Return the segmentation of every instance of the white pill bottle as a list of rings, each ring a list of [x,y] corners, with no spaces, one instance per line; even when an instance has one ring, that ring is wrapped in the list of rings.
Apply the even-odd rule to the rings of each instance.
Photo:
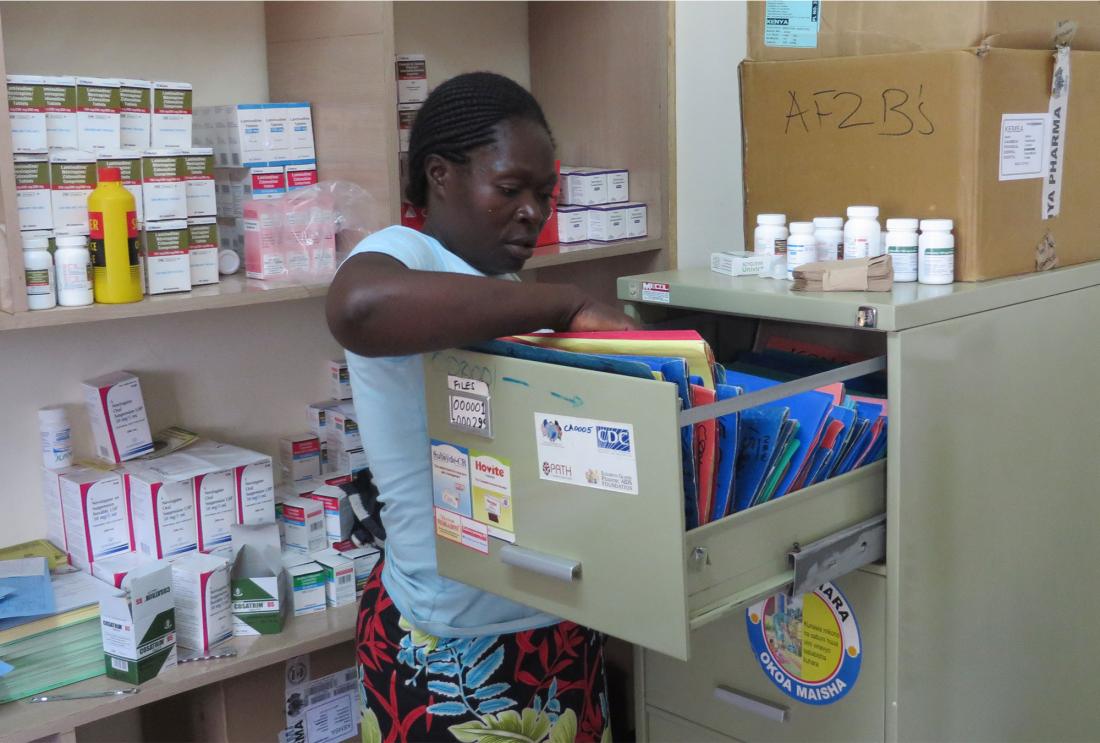
[[[891,256],[895,282],[913,282],[918,280],[918,220],[914,218],[891,218],[886,220],[885,251]]]
[[[844,260],[874,257],[882,254],[881,241],[881,228],[878,221],[879,211],[878,206],[850,206],[847,210],[848,219],[844,226]]]
[[[786,216],[782,214],[758,214],[757,219],[757,225],[754,232],[754,252],[759,255],[780,255],[787,253],[787,246],[788,230],[786,226]]]
[[[918,257],[918,281],[923,284],[949,284],[954,282],[955,243],[953,232],[953,219],[928,219],[920,221],[920,229]]]
[[[24,236],[23,241],[23,254],[28,310],[50,309],[56,306],[56,287],[53,258],[48,251],[49,238],[41,236]]]
[[[55,261],[58,304],[68,307],[89,305],[93,303],[93,294],[90,258],[86,236],[58,236],[56,240]]]
[[[844,221],[843,217],[818,217],[813,219],[817,255],[816,260],[821,261],[834,261],[843,259],[843,250],[844,236],[843,231]]]
[[[47,469],[55,470],[70,467],[73,462],[72,433],[67,414],[63,407],[47,407],[39,410],[38,414],[40,430],[40,439],[43,464]]]
[[[817,258],[817,246],[814,233],[814,224],[810,222],[791,222],[790,227],[790,234],[787,241],[787,268],[786,275],[787,279],[794,280],[793,271],[804,264],[816,262]]]

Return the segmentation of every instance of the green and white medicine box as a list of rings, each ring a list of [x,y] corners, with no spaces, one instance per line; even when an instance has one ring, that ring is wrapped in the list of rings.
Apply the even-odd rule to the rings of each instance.
[[[172,567],[167,561],[159,560],[143,563],[131,569],[122,582],[122,588],[129,593],[119,597],[103,597],[100,601],[100,615],[106,672],[108,677],[136,684],[142,683],[157,676],[161,671],[175,666],[177,662],[175,606],[172,584]]]
[[[274,524],[258,525],[234,525],[231,531],[233,544],[236,551],[230,579],[233,636],[249,636],[278,633],[283,630],[287,608],[287,577],[280,552],[278,527]]]
[[[326,611],[326,578],[324,568],[316,562],[310,561],[305,563],[293,566],[287,569],[288,581],[290,585],[294,612],[294,616],[299,616]]]

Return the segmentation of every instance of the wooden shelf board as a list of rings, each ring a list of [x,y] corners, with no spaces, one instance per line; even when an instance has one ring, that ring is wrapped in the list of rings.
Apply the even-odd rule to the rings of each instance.
[[[314,277],[308,283],[248,280],[242,274],[223,277],[219,284],[194,288],[191,292],[170,294],[148,297],[138,303],[115,305],[96,304],[77,308],[62,308],[0,315],[0,330],[10,330],[36,328],[212,309],[227,308],[324,296],[331,279],[326,277]]]
[[[166,671],[156,678],[141,685],[139,694],[129,696],[31,704],[24,700],[0,705],[0,730],[5,743],[21,743],[52,735],[62,734],[75,728],[131,709],[283,662],[291,658],[352,640],[358,611],[357,602],[312,615],[289,618],[282,634],[248,638],[231,638],[216,649],[236,648],[239,654],[236,658],[188,663]],[[57,693],[93,692],[127,687],[131,685],[101,676],[59,689]],[[349,657],[349,665],[355,661]]]
[[[559,244],[544,246],[536,249],[534,256],[524,265],[524,271],[617,256],[661,250],[665,245],[665,241],[659,238],[642,238],[609,243],[588,242],[563,245]]]

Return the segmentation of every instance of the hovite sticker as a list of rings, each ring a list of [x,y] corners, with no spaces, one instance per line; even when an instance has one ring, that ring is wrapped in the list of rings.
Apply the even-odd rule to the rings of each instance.
[[[833,583],[824,583],[812,592],[793,598],[779,593],[748,608],[746,615],[747,630],[751,648],[759,664],[772,683],[788,696],[806,704],[821,705],[832,704],[847,695],[856,684],[862,661],[862,650],[859,626],[852,609],[843,593]]]
[[[631,424],[604,421],[536,412],[534,416],[535,433],[539,462],[539,477],[544,480],[621,493],[638,494],[638,489],[634,430]]]

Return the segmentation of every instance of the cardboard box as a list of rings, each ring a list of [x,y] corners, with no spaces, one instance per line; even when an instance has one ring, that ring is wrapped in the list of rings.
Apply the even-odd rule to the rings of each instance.
[[[197,550],[197,518],[193,479],[189,477],[177,479],[167,478],[147,468],[138,465],[126,468],[125,482],[134,536],[134,550],[152,559],[172,559]]]
[[[77,78],[72,76],[47,76],[43,78],[43,93],[46,115],[47,143],[50,148],[79,148],[79,142],[77,120]]]
[[[310,555],[327,547],[323,504],[308,498],[300,497],[287,497],[282,502],[282,514],[286,549]]]
[[[609,171],[597,168],[562,166],[561,171],[562,184],[559,204],[570,205],[591,206],[609,203],[609,184],[608,179]]]
[[[61,488],[59,476],[70,469],[53,470],[43,467],[41,471],[42,495],[44,510],[46,518],[46,539],[64,552],[68,550],[65,529],[64,516],[61,498]]]
[[[341,475],[352,476],[369,466],[364,447],[356,447],[351,449],[337,448],[328,450],[329,459],[327,475]]]
[[[151,149],[143,152],[142,171],[144,210],[144,219],[150,221],[186,219],[188,206],[187,189],[184,172],[184,158],[179,150],[167,149]]]
[[[279,531],[275,524],[239,525],[233,527],[232,538],[235,554],[230,578],[233,636],[251,636],[263,634],[276,634],[282,631],[288,606],[287,578],[279,545]]]
[[[647,212],[647,205],[638,203],[628,203],[620,206],[625,210],[626,218],[626,237],[629,239],[637,239],[646,237],[648,235]]]
[[[350,400],[352,397],[352,392],[346,359],[342,358],[338,358],[329,360],[328,370],[328,374],[330,382],[330,393],[334,399],[343,400]]]
[[[1001,181],[1001,164],[1013,155],[1011,136],[1002,152],[1004,114],[1029,114],[1045,123],[1050,101],[1053,64],[1051,52],[992,48],[978,56],[973,50],[827,59],[804,62],[743,63],[741,68],[745,185],[745,240],[750,245],[757,212],[783,212],[800,218],[839,213],[852,204],[876,204],[885,218],[894,215],[955,219],[956,280],[971,282],[1100,259],[1100,241],[1095,240],[1100,150],[1093,146],[1100,113],[1100,98],[1091,94],[1100,79],[1100,52],[1071,52],[1072,74],[1067,117],[1058,122],[1065,146],[1059,216],[1046,220],[1044,187],[1049,177],[1050,127],[1039,126],[1044,133],[1034,150],[1034,178]],[[839,92],[814,96],[825,89]],[[792,171],[807,176],[791,179]]]
[[[346,402],[328,412],[325,424],[325,437],[330,450],[351,449],[362,447],[362,442],[359,427],[355,418],[356,414],[354,408],[350,402]]]
[[[188,249],[192,287],[219,283],[218,258],[219,242],[216,216],[188,218],[187,222],[189,238]]]
[[[89,573],[95,560],[109,556],[133,551],[132,535],[122,475],[116,472],[84,467],[75,467],[59,475],[61,495],[70,562]]]
[[[730,276],[743,276],[758,275],[771,276],[776,260],[786,265],[786,256],[763,255],[750,251],[725,251],[711,253],[711,271]]]
[[[85,235],[89,234],[87,200],[97,184],[96,154],[80,150],[67,150],[57,149],[50,152],[50,168],[51,202],[53,228],[56,235]]]
[[[96,560],[92,566],[92,575],[115,588],[122,588],[123,582],[128,574],[139,566],[151,562],[150,558],[138,552],[130,552]]]
[[[1094,3],[1070,2],[946,2],[921,0],[896,2],[859,2],[767,3],[760,1],[748,2],[748,58],[758,61],[778,61],[938,50],[955,50],[978,46],[989,36],[1016,36],[1023,34],[1032,41],[1048,44],[1058,21],[1068,19],[1090,27],[1100,26],[1100,6]],[[811,14],[817,12],[817,31]]]
[[[354,602],[356,597],[355,569],[352,561],[341,553],[331,548],[313,554],[313,560],[324,568],[326,599],[327,606],[338,607]]]
[[[340,550],[341,554],[353,562],[355,577],[356,595],[361,596],[370,575],[381,558],[381,551],[377,548],[369,546]]]
[[[209,466],[209,471],[231,471],[234,483],[234,508],[236,523],[247,524],[275,524],[275,494],[271,456],[245,448],[203,440],[186,449],[187,453],[202,460]]]
[[[151,295],[191,290],[191,269],[189,253],[189,233],[186,219],[160,221],[146,221],[143,233],[143,249],[146,292]]]
[[[136,376],[124,371],[119,371],[82,382],[85,401],[98,456],[107,462],[120,463],[153,451],[153,446],[139,380]]]
[[[282,163],[291,159],[290,150],[289,121],[288,110],[280,103],[270,103],[264,105],[263,113],[266,132],[265,138],[266,158],[269,163]]]
[[[123,597],[105,597],[100,600],[102,638],[107,677],[138,685],[155,677],[161,672],[176,665],[176,620],[172,568],[167,562],[159,561],[136,566],[124,579],[121,587],[129,592]]]
[[[7,75],[7,94],[10,124],[12,133],[12,149],[14,153],[45,153],[48,148],[48,141],[44,92],[44,80],[41,76],[21,75]]]
[[[77,102],[77,131],[78,147],[85,151],[116,150],[121,147],[120,115],[121,111],[120,84],[119,79],[109,78],[78,77],[76,90]]]
[[[187,217],[216,217],[217,213],[215,180],[214,179],[214,156],[212,148],[194,147],[185,150],[182,157],[183,175],[184,179]]]
[[[230,563],[225,558],[213,555],[191,553],[172,563],[172,590],[175,597],[178,646],[204,653],[214,646],[232,636],[231,595],[229,584]]]
[[[121,147],[141,151],[151,147],[152,82],[143,80],[120,79],[120,101],[121,105],[120,122]]]
[[[560,243],[565,244],[584,242],[588,241],[588,210],[582,206],[567,206],[557,207],[559,238]]]
[[[116,150],[103,150],[97,153],[97,168],[116,167],[120,170],[122,186],[134,197],[136,214],[139,225],[144,222],[144,213],[142,175],[142,157],[140,152],[130,149],[121,148]]]
[[[53,219],[50,180],[50,165],[48,156],[44,154],[15,154],[14,162],[16,200],[20,230],[53,230]]]
[[[355,518],[347,493],[341,488],[336,486],[322,485],[314,490],[308,497],[322,505],[327,544],[331,544],[343,541],[350,536],[354,524]]]
[[[294,615],[299,616],[325,611],[327,602],[326,589],[325,569],[315,561],[309,561],[286,569],[291,591]]]
[[[320,456],[320,442],[318,438],[310,433],[280,438],[280,456],[281,472],[284,479],[292,481],[301,481],[316,477],[321,474]]]
[[[150,139],[152,148],[189,148],[192,144],[192,100],[193,94],[191,84],[178,82],[153,82],[152,90],[153,102]]]

